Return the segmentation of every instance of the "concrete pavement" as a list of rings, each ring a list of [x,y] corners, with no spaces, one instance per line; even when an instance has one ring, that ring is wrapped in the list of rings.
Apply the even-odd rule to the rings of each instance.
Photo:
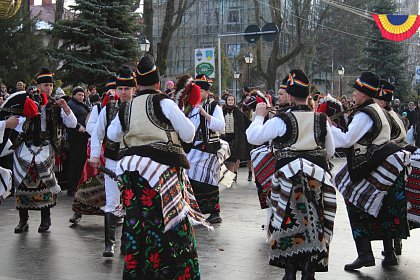
[[[0,280],[35,279],[58,280],[99,279],[121,279],[123,263],[123,258],[119,256],[119,250],[114,258],[102,258],[103,245],[103,217],[84,216],[78,226],[73,227],[67,222],[72,214],[71,207],[72,200],[61,193],[57,206],[52,209],[52,226],[49,233],[41,234],[36,231],[40,222],[40,212],[30,211],[29,232],[21,234],[14,234],[13,230],[18,220],[18,214],[14,207],[14,199],[10,198],[0,205],[0,253]],[[284,273],[282,269],[268,265],[268,246],[265,242],[265,233],[260,227],[265,221],[265,210],[260,209],[254,183],[246,181],[247,175],[246,169],[241,169],[238,181],[231,189],[221,189],[221,204],[223,223],[216,226],[214,232],[201,228],[196,229],[202,279],[233,280],[250,280],[281,279]],[[420,229],[411,232],[411,237],[403,242],[403,254],[400,258],[400,266],[384,270],[381,265],[381,254],[382,246],[381,242],[372,242],[377,266],[363,269],[353,274],[343,271],[344,264],[356,259],[356,253],[343,200],[338,193],[338,207],[331,250],[329,273],[317,273],[316,279],[336,280],[371,279],[389,279],[408,280],[420,279]],[[343,160],[334,160],[335,167],[340,166]]]

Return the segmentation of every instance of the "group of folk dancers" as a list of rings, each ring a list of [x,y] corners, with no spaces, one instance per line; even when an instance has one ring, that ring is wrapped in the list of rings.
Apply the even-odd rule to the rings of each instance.
[[[418,195],[419,171],[410,177],[410,155],[418,156],[416,147],[405,144],[405,129],[398,115],[390,109],[394,86],[370,72],[363,72],[355,82],[353,95],[357,105],[350,119],[347,131],[335,127],[325,114],[315,112],[308,106],[309,80],[301,70],[292,70],[283,81],[278,101],[291,105],[270,118],[267,104],[262,97],[254,110],[255,118],[246,132],[248,142],[258,147],[251,152],[261,206],[269,208],[269,221],[266,227],[270,248],[269,264],[286,269],[284,279],[296,279],[296,271],[302,270],[302,279],[315,279],[315,272],[328,271],[328,259],[336,209],[336,187],[344,197],[358,254],[354,262],[345,266],[346,271],[376,265],[370,244],[371,240],[384,240],[384,267],[398,265],[395,246],[409,236],[410,226],[415,227],[420,221]],[[176,93],[175,102],[160,92],[159,72],[152,57],[146,55],[139,61],[134,72],[127,66],[120,67],[113,82],[107,84],[109,90],[101,103],[93,107],[87,122],[87,131],[90,135],[89,154],[78,189],[74,198],[72,223],[77,224],[84,214],[104,215],[105,231],[105,257],[113,257],[117,223],[122,222],[121,252],[125,255],[123,279],[201,279],[193,226],[200,225],[211,229],[213,224],[222,222],[219,200],[219,186],[221,165],[229,155],[229,148],[219,137],[225,128],[223,111],[216,101],[209,101],[210,80],[203,74],[184,82],[184,87]],[[2,168],[2,178],[13,178],[17,206],[20,220],[15,233],[28,231],[28,210],[41,210],[41,224],[37,231],[46,232],[51,225],[50,210],[55,204],[60,187],[54,175],[54,154],[59,148],[60,125],[76,128],[77,120],[65,101],[51,99],[53,75],[48,69],[43,69],[37,77],[38,88],[30,92],[20,92],[3,104],[3,108],[10,108],[14,105],[20,106],[21,116],[8,118],[0,123],[0,135],[3,142],[8,141],[6,136],[12,128],[21,133],[14,145],[14,162],[12,175]],[[347,148],[347,162],[334,177],[330,174],[328,161],[334,154],[336,148]],[[105,176],[97,170],[99,166],[105,166]],[[211,214],[206,219],[202,214]]]

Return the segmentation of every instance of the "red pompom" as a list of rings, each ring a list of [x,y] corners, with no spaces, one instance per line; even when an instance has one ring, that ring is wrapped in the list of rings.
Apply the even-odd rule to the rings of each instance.
[[[41,92],[41,95],[42,101],[41,105],[44,106],[48,103],[48,99],[47,95],[43,92]]]
[[[39,114],[38,106],[36,104],[31,98],[27,97],[24,104],[23,115],[23,116],[27,117],[31,119],[35,117]]]
[[[256,96],[256,100],[257,104],[260,103],[265,103],[265,100],[259,96]]]
[[[192,105],[193,106],[195,106],[201,102],[201,91],[199,86],[195,84],[192,84],[192,87],[191,92],[189,96],[188,103]]]

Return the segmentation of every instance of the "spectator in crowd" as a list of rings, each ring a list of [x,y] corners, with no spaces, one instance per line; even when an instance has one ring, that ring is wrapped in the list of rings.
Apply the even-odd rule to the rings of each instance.
[[[4,102],[4,100],[6,100],[9,95],[8,90],[7,92],[7,88],[5,84],[1,84],[0,87],[0,98],[2,98]]]
[[[402,111],[400,107],[400,100],[398,99],[394,99],[392,107],[395,112],[399,114],[401,114],[401,110]]]
[[[166,82],[166,88],[164,92],[166,94],[172,95],[173,91],[175,85],[173,81],[170,80]]]
[[[85,92],[84,88],[80,87],[75,87],[73,90],[73,94],[71,99],[68,104],[73,112],[77,119],[77,126],[73,129],[68,129],[68,137],[70,150],[69,157],[69,184],[67,192],[68,196],[73,196],[78,185],[83,167],[86,160],[87,152],[87,147],[88,135],[85,129],[86,125],[85,121],[88,113],[89,113],[89,109],[87,105],[83,103],[85,96]]]
[[[17,92],[24,91],[26,90],[26,86],[25,81],[21,80],[19,80],[16,85],[16,90]]]
[[[96,88],[96,86],[90,85],[88,91],[90,92],[89,99],[89,107],[95,106],[94,105],[94,103],[100,102],[100,96]]]
[[[408,113],[404,112],[402,114],[402,120],[407,131],[408,131],[408,130],[410,126],[410,124],[407,118],[407,114]]]
[[[416,107],[414,103],[415,102],[409,102],[408,107],[408,109],[403,112],[406,112],[407,114],[407,118],[409,122],[410,127],[415,123],[416,119]]]

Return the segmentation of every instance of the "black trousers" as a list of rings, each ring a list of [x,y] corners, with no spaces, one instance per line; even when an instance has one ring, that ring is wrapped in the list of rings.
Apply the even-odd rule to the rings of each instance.
[[[69,145],[69,182],[68,191],[76,191],[83,169],[87,156],[87,147],[88,137],[86,133],[82,133],[75,131],[69,131],[68,135]]]

